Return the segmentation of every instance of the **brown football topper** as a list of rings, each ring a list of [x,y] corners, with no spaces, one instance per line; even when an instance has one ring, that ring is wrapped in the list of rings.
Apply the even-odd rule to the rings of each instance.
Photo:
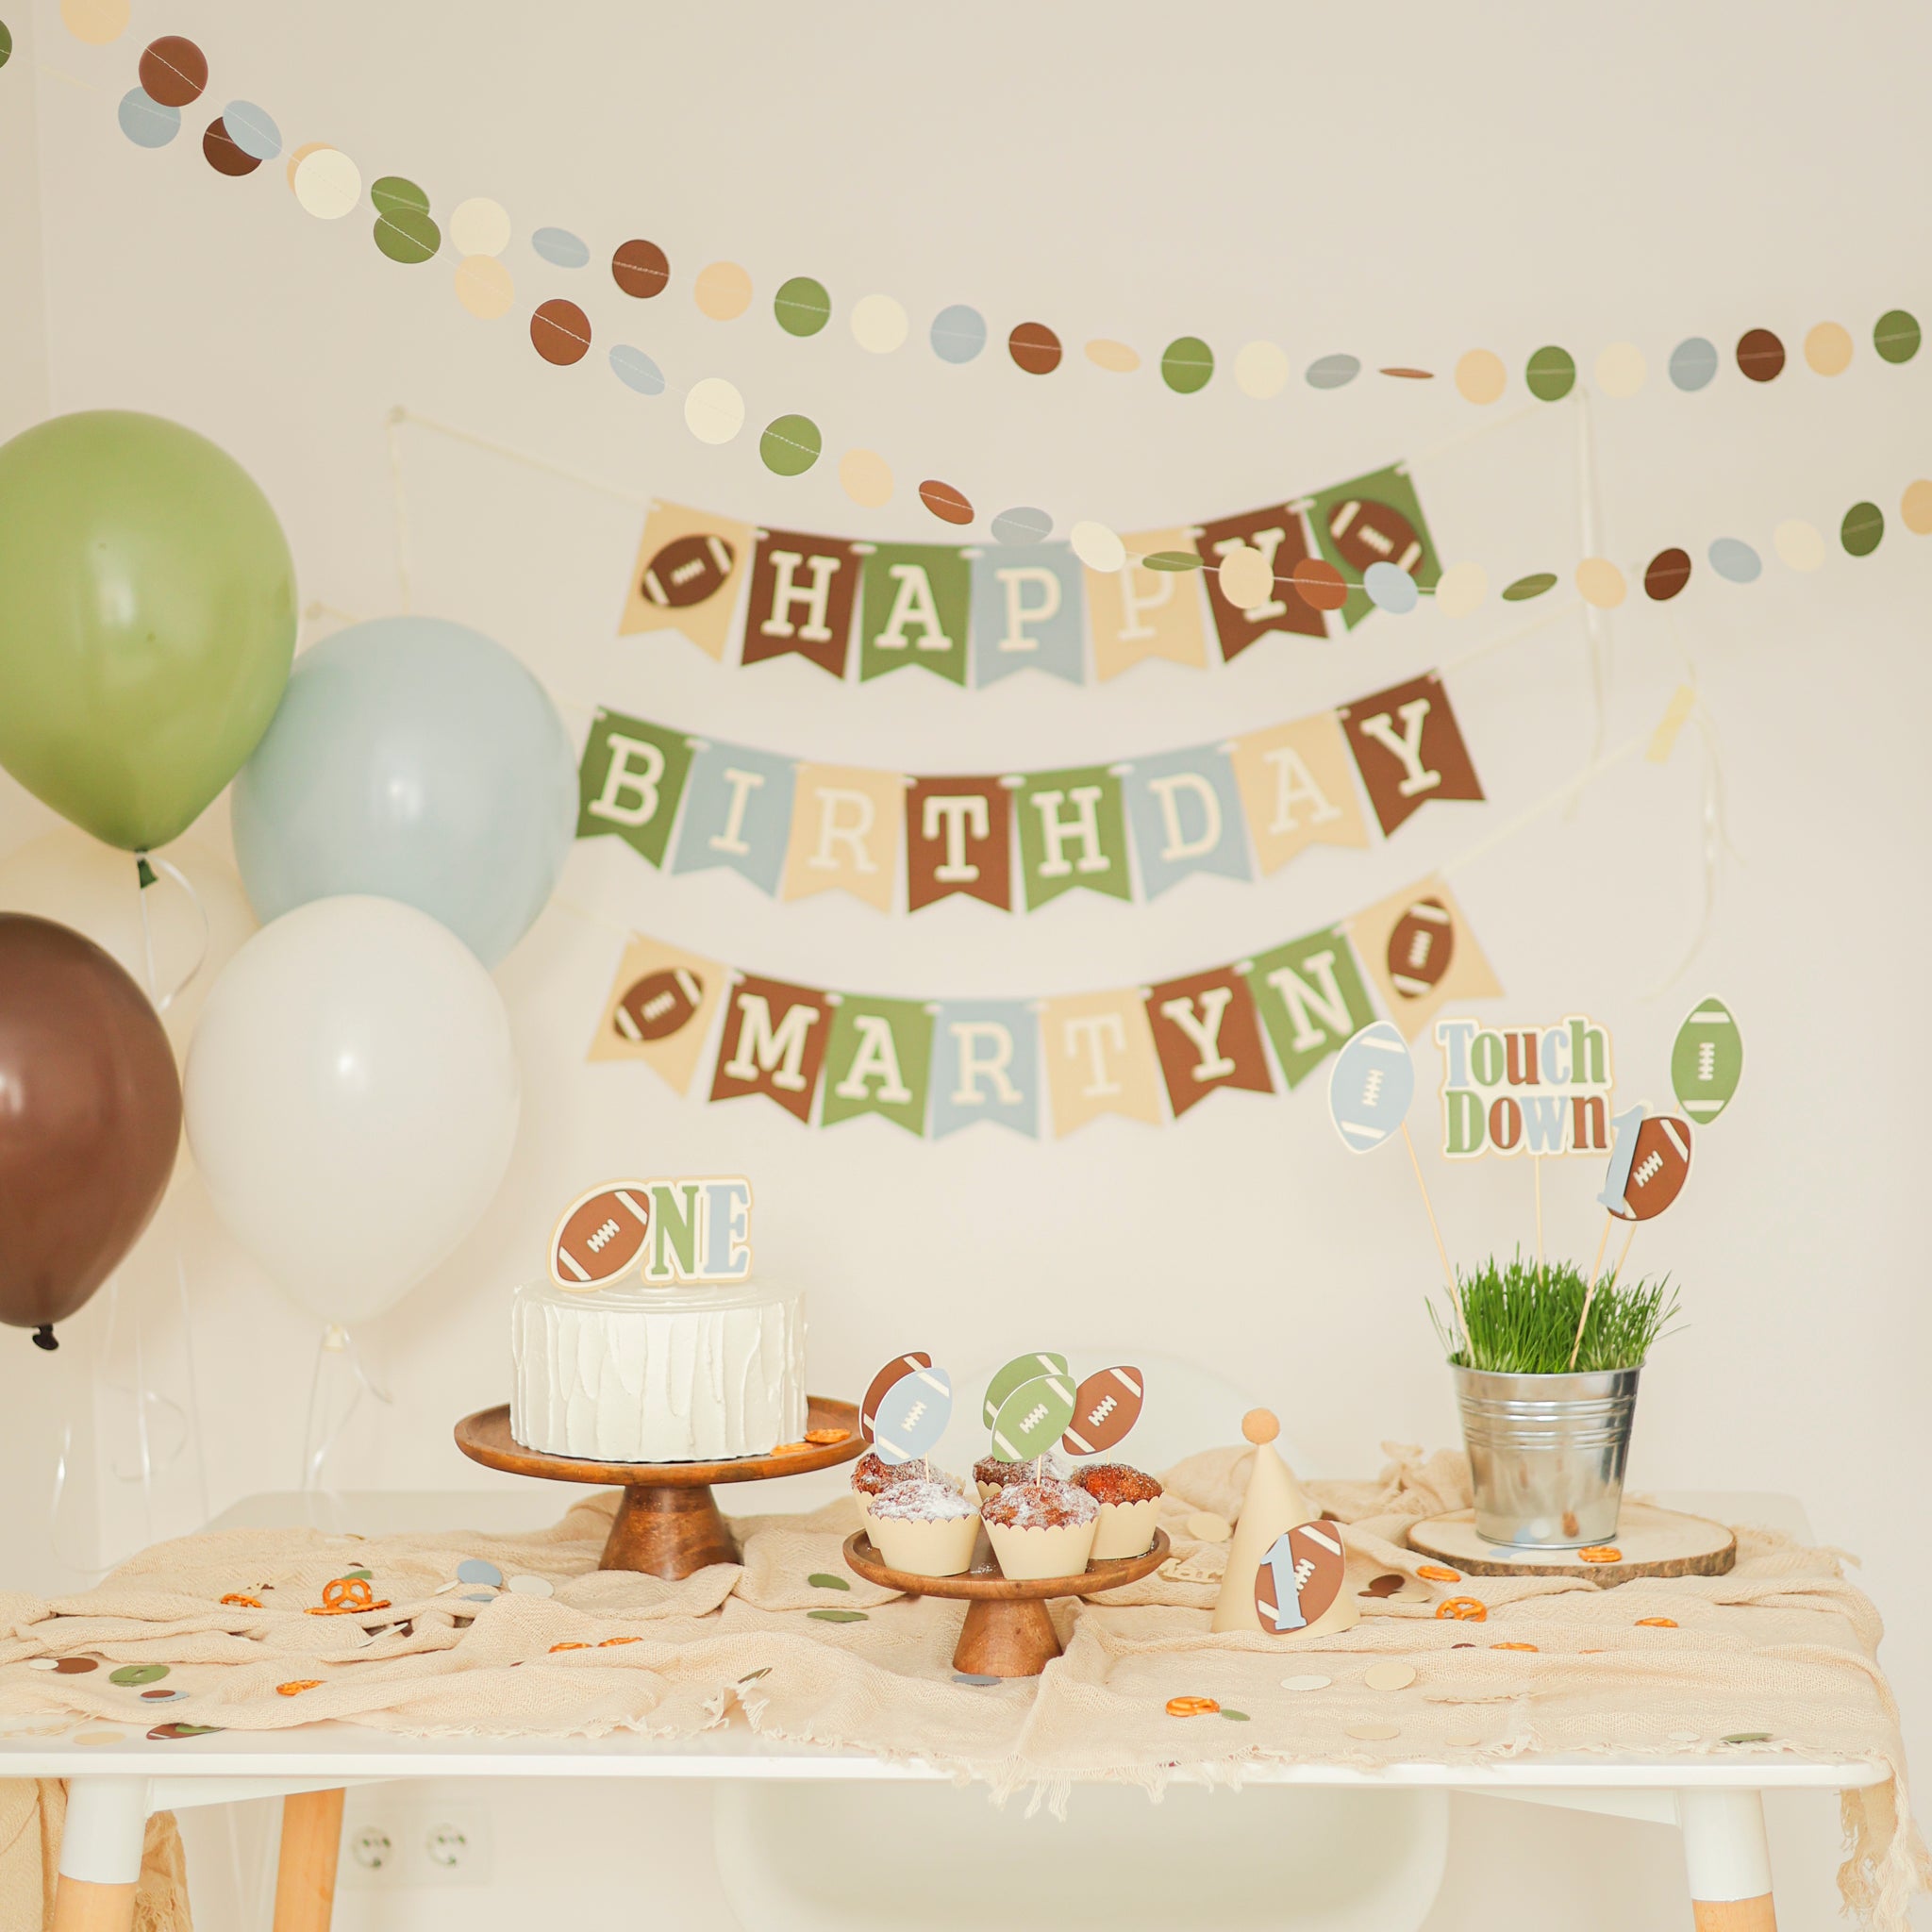
[[[623,1276],[640,1261],[649,1234],[650,1200],[648,1186],[641,1181],[608,1182],[577,1197],[558,1219],[551,1243],[550,1274],[557,1287],[587,1293]]]
[[[1256,1573],[1255,1597],[1259,1626],[1270,1634],[1288,1634],[1310,1625],[1335,1603],[1345,1578],[1345,1555],[1340,1533],[1334,1525],[1319,1521],[1302,1524],[1276,1538]]]

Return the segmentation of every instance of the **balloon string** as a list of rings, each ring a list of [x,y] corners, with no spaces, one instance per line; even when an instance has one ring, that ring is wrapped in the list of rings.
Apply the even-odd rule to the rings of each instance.
[[[340,1324],[330,1324],[324,1329],[317,1345],[304,1439],[303,1491],[308,1494],[322,1490],[321,1472],[359,1405],[365,1392],[382,1404],[390,1405],[393,1398],[370,1376],[351,1334]],[[345,1355],[355,1379],[349,1401],[325,1441],[316,1443],[325,1362],[331,1355]]]
[[[194,1446],[196,1476],[202,1524],[207,1524],[212,1517],[208,1469],[204,1414],[200,1401],[196,1373],[193,1327],[184,1257],[177,1241],[175,1252],[177,1289],[183,1329],[183,1341],[191,1414],[189,1427]]]
[[[197,949],[192,962],[167,993],[156,1000],[157,1010],[165,1013],[195,979],[207,963],[211,939],[210,924],[205,903],[183,871],[168,859],[150,857],[151,865],[175,882],[187,896],[198,921],[199,934]],[[143,891],[142,901],[144,933],[147,926],[146,895]],[[149,965],[152,992],[153,960],[150,946]]]

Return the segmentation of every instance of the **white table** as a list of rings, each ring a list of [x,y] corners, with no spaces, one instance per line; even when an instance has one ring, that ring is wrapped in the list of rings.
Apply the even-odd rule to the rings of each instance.
[[[757,1737],[741,1720],[691,1740],[669,1744],[624,1734],[598,1740],[409,1739],[330,1722],[275,1733],[220,1733],[179,1742],[80,1747],[64,1739],[6,1734],[7,1715],[0,1711],[0,1776],[67,1779],[70,1791],[54,1932],[129,1932],[146,1818],[154,1812],[278,1795],[286,1799],[275,1932],[325,1932],[331,1909],[343,1788],[370,1782],[434,1778],[624,1778],[934,1779],[949,1775],[923,1766],[884,1762],[862,1752],[775,1743]],[[1484,1765],[1406,1763],[1373,1773],[1324,1765],[1252,1765],[1242,1775],[1252,1785],[1438,1789],[1680,1826],[1698,1932],[1775,1932],[1761,1794],[1772,1790],[1856,1788],[1882,1782],[1888,1774],[1879,1763],[1811,1761],[1786,1756],[1724,1761],[1706,1757],[1626,1758],[1541,1755]],[[351,1508],[368,1532],[485,1519],[503,1527],[517,1507],[508,1496],[374,1497]],[[1808,1536],[1801,1509],[1788,1497],[1678,1494],[1658,1500],[1729,1521],[1774,1523]],[[222,1519],[223,1525],[290,1520],[280,1499],[255,1499]],[[548,1502],[525,1515],[530,1527],[555,1514]]]

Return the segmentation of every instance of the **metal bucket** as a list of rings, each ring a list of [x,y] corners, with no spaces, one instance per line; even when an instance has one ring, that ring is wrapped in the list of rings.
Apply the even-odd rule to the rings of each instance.
[[[1524,1374],[1486,1372],[1452,1365],[1474,1481],[1475,1529],[1492,1543],[1537,1548],[1571,1548],[1608,1541],[1616,1532],[1641,1370],[1559,1374]]]

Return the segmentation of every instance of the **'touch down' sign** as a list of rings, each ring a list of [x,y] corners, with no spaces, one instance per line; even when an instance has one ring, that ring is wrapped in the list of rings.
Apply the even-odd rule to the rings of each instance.
[[[1487,1154],[1537,1156],[1604,1155],[1610,1149],[1610,1107],[1613,1085],[1610,1042],[1607,1030],[1574,1014],[1553,1024],[1489,1027],[1473,1019],[1439,1020],[1433,1035],[1443,1052],[1442,1153],[1449,1158],[1474,1158]]]

